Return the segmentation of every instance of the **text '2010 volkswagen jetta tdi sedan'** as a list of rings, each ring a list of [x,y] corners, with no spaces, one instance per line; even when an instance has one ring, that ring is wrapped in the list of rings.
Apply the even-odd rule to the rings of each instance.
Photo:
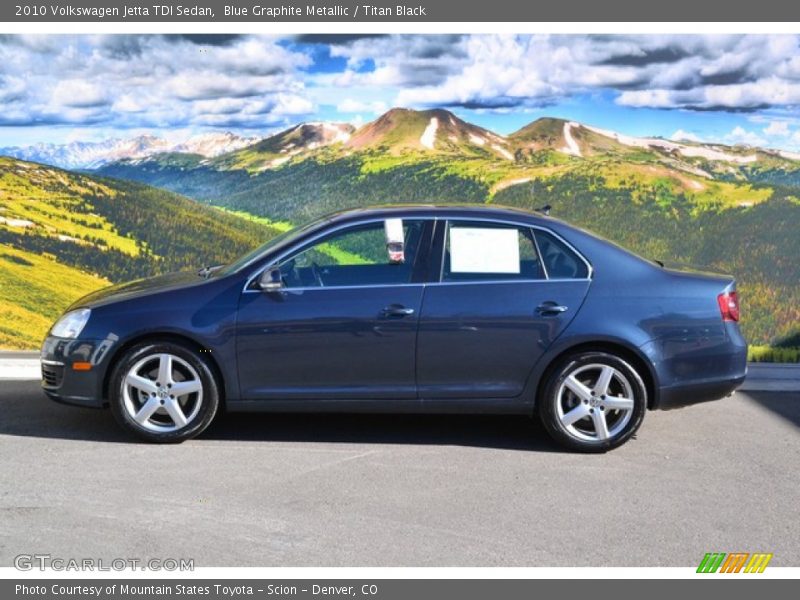
[[[230,411],[350,411],[538,414],[548,432],[565,447],[581,451],[604,451],[621,445],[637,431],[647,409],[664,408],[727,396],[745,379],[747,346],[738,328],[739,311],[734,279],[725,276],[668,270],[556,219],[513,209],[460,206],[396,206],[346,211],[284,233],[230,265],[142,280],[97,291],[74,304],[52,328],[42,348],[43,389],[52,399],[81,406],[109,406],[123,427],[150,441],[174,443],[202,433],[222,407]]]

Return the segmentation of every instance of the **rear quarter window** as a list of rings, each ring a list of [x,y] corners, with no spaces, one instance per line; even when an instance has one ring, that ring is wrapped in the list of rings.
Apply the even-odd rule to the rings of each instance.
[[[536,229],[535,235],[541,257],[549,279],[584,279],[589,277],[589,270],[584,260],[574,251],[556,236],[546,231]]]

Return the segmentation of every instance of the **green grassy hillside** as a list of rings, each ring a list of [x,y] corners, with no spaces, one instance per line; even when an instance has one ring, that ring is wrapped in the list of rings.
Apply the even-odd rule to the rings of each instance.
[[[78,269],[59,263],[53,258],[24,251],[2,244],[0,251],[0,304],[2,310],[0,317],[0,349],[34,349],[39,347],[46,332],[65,307],[85,294],[110,284],[108,280],[82,272]]]
[[[733,273],[739,281],[744,309],[743,327],[751,343],[778,344],[800,332],[800,269],[797,227],[800,222],[800,161],[775,151],[717,144],[677,143],[656,138],[632,138],[560,119],[540,119],[505,138],[463,122],[446,111],[393,110],[354,132],[348,142],[326,145],[274,165],[250,147],[193,168],[177,167],[157,157],[136,163],[124,161],[106,166],[102,172],[117,177],[142,181],[207,202],[273,220],[299,222],[334,210],[365,205],[401,202],[467,202],[508,204],[530,208],[551,204],[557,217],[597,232],[645,256]],[[434,138],[424,136],[434,118],[437,124]],[[247,168],[235,167],[240,156],[248,156]]]
[[[75,299],[108,283],[228,261],[276,234],[276,228],[215,209],[167,191],[140,184],[80,175],[51,167],[0,157],[0,343],[1,348],[29,348],[37,346],[54,318]]]

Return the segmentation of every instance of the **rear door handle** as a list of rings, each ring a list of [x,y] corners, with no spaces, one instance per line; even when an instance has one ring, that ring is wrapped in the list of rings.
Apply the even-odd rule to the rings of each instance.
[[[385,316],[392,316],[401,317],[413,315],[415,311],[413,308],[408,308],[401,305],[394,304],[384,308],[381,312]]]
[[[553,301],[549,301],[541,304],[536,308],[536,312],[543,315],[552,314],[554,315],[568,311],[568,307],[564,305],[560,305]]]

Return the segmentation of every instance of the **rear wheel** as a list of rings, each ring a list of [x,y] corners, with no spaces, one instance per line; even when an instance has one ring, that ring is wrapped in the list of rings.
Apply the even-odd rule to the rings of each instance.
[[[603,452],[620,446],[634,434],[641,424],[646,410],[647,394],[642,378],[632,366],[620,357],[607,352],[590,351],[575,354],[560,362],[548,379],[543,396],[537,400],[541,420],[548,432],[557,442],[570,449],[585,452]]]
[[[219,391],[214,377],[209,367],[199,354],[182,345],[170,342],[140,344],[130,349],[118,362],[112,375],[110,390],[110,405],[115,418],[127,430],[144,439],[154,442],[180,442],[200,434],[213,420],[219,406]]]

